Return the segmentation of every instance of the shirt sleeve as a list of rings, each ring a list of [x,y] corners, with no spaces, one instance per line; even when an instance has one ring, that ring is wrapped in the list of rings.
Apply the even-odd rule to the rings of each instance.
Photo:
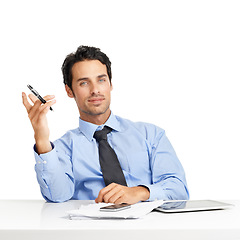
[[[156,136],[151,144],[152,146],[152,152],[150,162],[151,160],[152,178],[152,184],[144,185],[149,188],[150,194],[149,202],[156,199],[171,200],[182,200],[189,199],[189,194],[186,181],[184,170],[171,144],[166,135],[164,130],[160,129],[155,136]]]
[[[58,151],[53,143],[51,143],[52,147],[51,151],[47,153],[39,155],[36,151],[36,146],[34,146],[34,154],[36,162],[35,166],[35,170],[37,175],[37,179],[40,186],[41,192],[43,196],[47,201],[54,202],[61,202],[69,200],[73,196],[74,192],[74,181],[72,169],[71,158],[66,152],[64,153]]]

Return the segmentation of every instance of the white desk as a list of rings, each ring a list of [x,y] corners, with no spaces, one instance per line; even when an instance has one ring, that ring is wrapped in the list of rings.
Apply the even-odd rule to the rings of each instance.
[[[212,240],[233,240],[240,239],[240,201],[226,201],[235,205],[233,209],[201,212],[166,214],[158,212],[152,212],[141,219],[131,220],[69,220],[66,211],[76,209],[82,204],[88,203],[90,201],[71,201],[63,203],[46,203],[40,200],[0,200],[0,240],[6,240],[16,239],[33,240],[54,240],[71,239],[96,240],[101,239],[128,240],[142,239],[146,240],[165,239],[163,240],[176,239],[193,240],[197,239]]]

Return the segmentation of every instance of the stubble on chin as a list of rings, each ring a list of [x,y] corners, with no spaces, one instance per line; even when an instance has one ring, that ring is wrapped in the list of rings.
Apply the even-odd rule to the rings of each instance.
[[[94,110],[90,109],[91,108],[85,109],[83,109],[79,108],[80,112],[82,112],[88,115],[93,116],[98,116],[106,113],[109,108],[110,108],[110,104],[108,104],[105,108],[101,110],[102,109],[99,109],[97,108],[101,106],[96,106],[95,105]]]
[[[103,111],[90,111],[80,110],[84,113],[92,116],[98,116],[106,113],[109,108],[109,106]]]

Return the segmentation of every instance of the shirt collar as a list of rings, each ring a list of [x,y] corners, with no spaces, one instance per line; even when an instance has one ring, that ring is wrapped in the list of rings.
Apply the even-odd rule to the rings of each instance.
[[[93,137],[94,134],[96,130],[101,130],[105,125],[110,127],[111,128],[116,131],[121,131],[121,129],[120,124],[115,115],[111,112],[111,113],[107,121],[102,125],[98,125],[88,122],[85,121],[80,118],[79,119],[79,129],[85,136],[89,141],[92,141]]]

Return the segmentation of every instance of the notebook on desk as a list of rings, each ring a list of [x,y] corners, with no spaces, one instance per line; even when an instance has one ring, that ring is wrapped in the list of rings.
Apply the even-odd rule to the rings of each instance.
[[[167,213],[187,212],[199,211],[216,210],[221,209],[225,209],[233,207],[233,205],[231,204],[226,203],[212,200],[180,200],[182,201],[176,200],[172,200],[174,201],[164,201],[164,203],[160,206],[155,209],[155,210]]]

